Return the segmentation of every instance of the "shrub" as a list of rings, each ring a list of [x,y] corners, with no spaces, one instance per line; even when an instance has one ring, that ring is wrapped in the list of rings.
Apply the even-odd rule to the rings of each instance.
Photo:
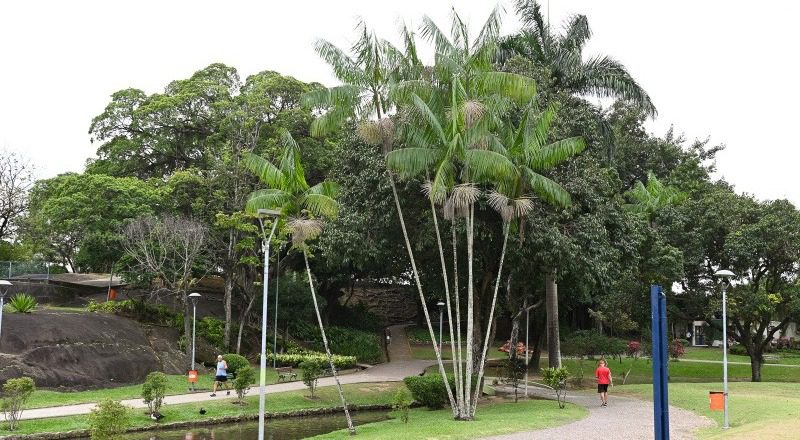
[[[744,346],[742,345],[737,344],[729,347],[729,352],[731,355],[735,355],[748,356],[748,354]]]
[[[423,376],[410,376],[405,378],[404,382],[406,386],[410,391],[415,401],[431,409],[440,409],[449,401],[446,388],[440,374],[431,374]],[[448,378],[452,389],[454,386],[454,382],[453,378]]]
[[[230,353],[228,354],[224,354],[223,358],[227,364],[227,373],[230,375],[238,375],[239,370],[250,366],[249,362],[246,358],[242,356],[237,354]]]
[[[633,340],[628,342],[627,349],[627,356],[630,357],[639,357],[640,355],[641,342]]]
[[[344,356],[354,356],[359,361],[367,363],[380,363],[383,359],[382,340],[377,334],[349,328],[333,326],[327,326],[326,330],[331,352]],[[306,341],[315,351],[323,351],[324,347],[318,327],[305,322],[300,321],[293,324],[292,334],[297,338]]]
[[[130,416],[130,410],[120,402],[110,399],[105,399],[98,403],[89,416],[90,435],[93,440],[103,440],[112,439],[125,432],[129,424]]]
[[[0,410],[5,416],[10,431],[15,430],[17,426],[25,404],[35,390],[35,384],[32,378],[28,377],[21,377],[7,380],[3,386],[2,402],[0,400]]]
[[[571,356],[581,357],[585,356],[591,359],[595,356],[604,356],[621,359],[622,355],[629,350],[628,342],[618,338],[607,337],[594,330],[582,330],[576,332],[565,338],[562,344],[562,353]]]
[[[197,334],[216,347],[223,347],[224,331],[225,322],[222,320],[211,317],[205,317],[197,321]]]
[[[11,310],[17,313],[30,313],[36,308],[37,304],[36,299],[32,296],[28,294],[24,293],[19,293],[10,298],[9,303]]]
[[[393,414],[398,418],[404,423],[408,423],[410,411],[410,406],[412,402],[407,390],[403,389],[398,389],[393,398],[392,409],[393,407]]]
[[[565,366],[558,368],[549,368],[542,371],[544,382],[555,391],[559,407],[561,409],[565,408],[566,390],[567,380],[569,376],[569,373]]]
[[[518,388],[520,381],[524,378],[525,370],[525,360],[518,358],[506,359],[504,362],[504,367],[507,380],[514,388],[514,393],[515,403],[518,402]]]
[[[150,414],[157,414],[162,406],[167,386],[167,376],[161,372],[152,372],[147,376],[142,388],[141,396],[148,407]]]
[[[233,386],[237,395],[239,404],[244,404],[244,398],[250,387],[256,380],[256,375],[255,370],[249,366],[240,367],[233,382]]]
[[[301,375],[303,382],[309,389],[311,394],[311,399],[315,398],[315,393],[317,386],[319,377],[324,373],[324,363],[316,359],[310,359],[302,362],[299,366],[302,372]]]
[[[681,357],[685,355],[685,349],[683,343],[678,339],[674,339],[669,345],[668,349],[669,351],[670,358],[677,361]]]
[[[309,360],[317,360],[321,362],[327,362],[327,357],[325,353],[306,351],[300,351],[300,352],[277,354],[269,353],[267,357],[269,361],[276,359],[278,365],[285,366],[297,367],[303,362]],[[332,357],[334,365],[337,369],[346,369],[355,367],[357,360],[354,356],[347,356],[333,355]]]
[[[783,349],[791,348],[791,343],[790,339],[785,337],[782,337],[777,340],[776,344],[776,348],[780,350]]]

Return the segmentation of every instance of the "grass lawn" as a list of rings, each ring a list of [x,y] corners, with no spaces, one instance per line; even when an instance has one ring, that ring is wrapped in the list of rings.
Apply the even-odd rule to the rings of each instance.
[[[687,359],[722,361],[723,357],[722,348],[704,347],[687,347],[685,357]],[[771,364],[783,364],[800,365],[800,351],[796,350],[782,350],[775,353],[768,353],[771,355],[775,355],[779,356],[779,360],[775,361],[767,361]],[[750,356],[736,355],[729,354],[728,359],[731,362],[744,362],[750,364]]]
[[[719,380],[723,374],[722,364],[675,361],[669,361],[669,377],[672,382],[709,382]],[[621,364],[618,360],[609,360],[609,367],[612,371],[615,383],[621,385],[623,376],[630,368],[631,372],[627,379],[626,384],[652,383],[652,365],[647,358],[635,360],[624,357]],[[800,382],[800,368],[784,367],[766,364],[762,368],[762,380],[768,382]],[[728,365],[729,381],[751,381],[751,370],[749,365]],[[583,360],[582,365],[584,382],[592,384],[594,380],[593,375],[597,360]],[[575,359],[564,359],[563,363],[568,369],[573,377],[580,376],[581,362]]]
[[[95,390],[76,392],[64,392],[45,390],[36,390],[27,403],[26,408],[37,408],[95,402],[107,398],[118,400],[132,399],[141,397],[142,384]],[[188,385],[186,375],[168,375],[167,395],[183,394],[188,393]],[[196,385],[197,389],[206,391],[212,389],[213,377],[209,374],[200,374]],[[268,384],[277,382],[277,373],[272,369],[266,369],[266,379]]]
[[[233,404],[233,400],[229,398],[189,404],[163,406],[161,412],[164,416],[163,422],[194,421],[205,419],[246,414],[258,414],[258,396],[256,391],[252,391],[253,395],[247,397],[245,406]],[[309,399],[307,390],[268,394],[266,401],[267,411],[274,413],[287,412],[302,409],[336,407],[341,405],[338,394],[335,387],[323,387],[318,389],[317,398]],[[390,404],[398,388],[405,386],[401,383],[366,383],[362,384],[343,385],[344,391],[349,404],[363,405],[372,404]],[[88,417],[82,415],[66,417],[20,421],[19,429],[14,434],[25,434],[47,432],[59,432],[88,428]],[[143,409],[132,410],[133,417],[131,426],[156,426]],[[0,425],[0,437],[9,433],[4,425]],[[199,408],[205,408],[208,412],[204,415],[199,414]]]
[[[773,440],[786,439],[797,439],[800,431],[800,384],[738,382],[729,384],[729,407],[731,428],[726,431],[721,430],[723,413],[709,410],[708,391],[722,391],[722,383],[670,383],[669,388],[670,404],[689,410],[712,419],[717,423],[718,427],[703,429],[699,433],[701,439],[769,439]],[[614,393],[628,394],[645,399],[652,399],[652,387],[648,385],[627,385],[614,387]]]
[[[429,342],[425,344],[410,344],[413,359],[428,360],[436,360],[435,352],[431,343]],[[507,357],[506,353],[498,351],[501,345],[496,343],[490,347],[487,353],[487,359],[496,359]],[[442,356],[444,360],[452,360],[452,351],[448,341],[442,344]],[[466,355],[466,345],[464,345],[464,355]],[[476,353],[480,356],[480,350]]]
[[[403,438],[426,439],[469,439],[501,434],[540,429],[561,425],[578,420],[586,416],[588,412],[585,408],[570,404],[564,409],[559,409],[556,401],[530,400],[517,403],[491,403],[478,407],[475,422],[453,421],[450,409],[437,410],[417,409],[411,410],[408,425],[397,419],[368,424],[357,428],[357,439],[390,439]],[[316,439],[342,439],[351,438],[346,429],[312,438]]]

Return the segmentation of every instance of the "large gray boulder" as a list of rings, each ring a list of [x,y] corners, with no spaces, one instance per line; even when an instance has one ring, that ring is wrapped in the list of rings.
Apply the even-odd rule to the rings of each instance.
[[[142,382],[148,373],[162,370],[170,375],[187,371],[186,356],[179,351],[177,343],[178,333],[174,329],[159,327],[145,326],[127,318],[106,314],[40,310],[30,314],[4,313],[0,343],[0,384],[10,378],[28,376],[34,379],[38,387],[51,388],[85,389]]]

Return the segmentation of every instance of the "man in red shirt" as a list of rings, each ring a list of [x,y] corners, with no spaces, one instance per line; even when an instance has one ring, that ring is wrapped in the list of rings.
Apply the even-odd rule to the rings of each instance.
[[[607,407],[608,403],[608,389],[609,385],[613,386],[613,381],[610,369],[608,368],[605,360],[601,359],[595,372],[595,375],[597,379],[597,386],[601,399],[601,407]]]

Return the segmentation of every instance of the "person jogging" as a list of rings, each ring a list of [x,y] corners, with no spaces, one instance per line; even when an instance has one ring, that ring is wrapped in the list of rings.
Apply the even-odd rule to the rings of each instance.
[[[597,387],[601,400],[601,407],[608,407],[608,387],[613,385],[613,381],[610,368],[608,368],[605,360],[601,359],[598,363],[598,366],[595,372],[595,375],[597,379]]]
[[[211,397],[215,397],[218,387],[221,386],[225,388],[227,392],[227,395],[230,395],[230,390],[229,386],[227,382],[227,372],[228,366],[222,355],[218,355],[215,376],[215,380],[212,392]]]

